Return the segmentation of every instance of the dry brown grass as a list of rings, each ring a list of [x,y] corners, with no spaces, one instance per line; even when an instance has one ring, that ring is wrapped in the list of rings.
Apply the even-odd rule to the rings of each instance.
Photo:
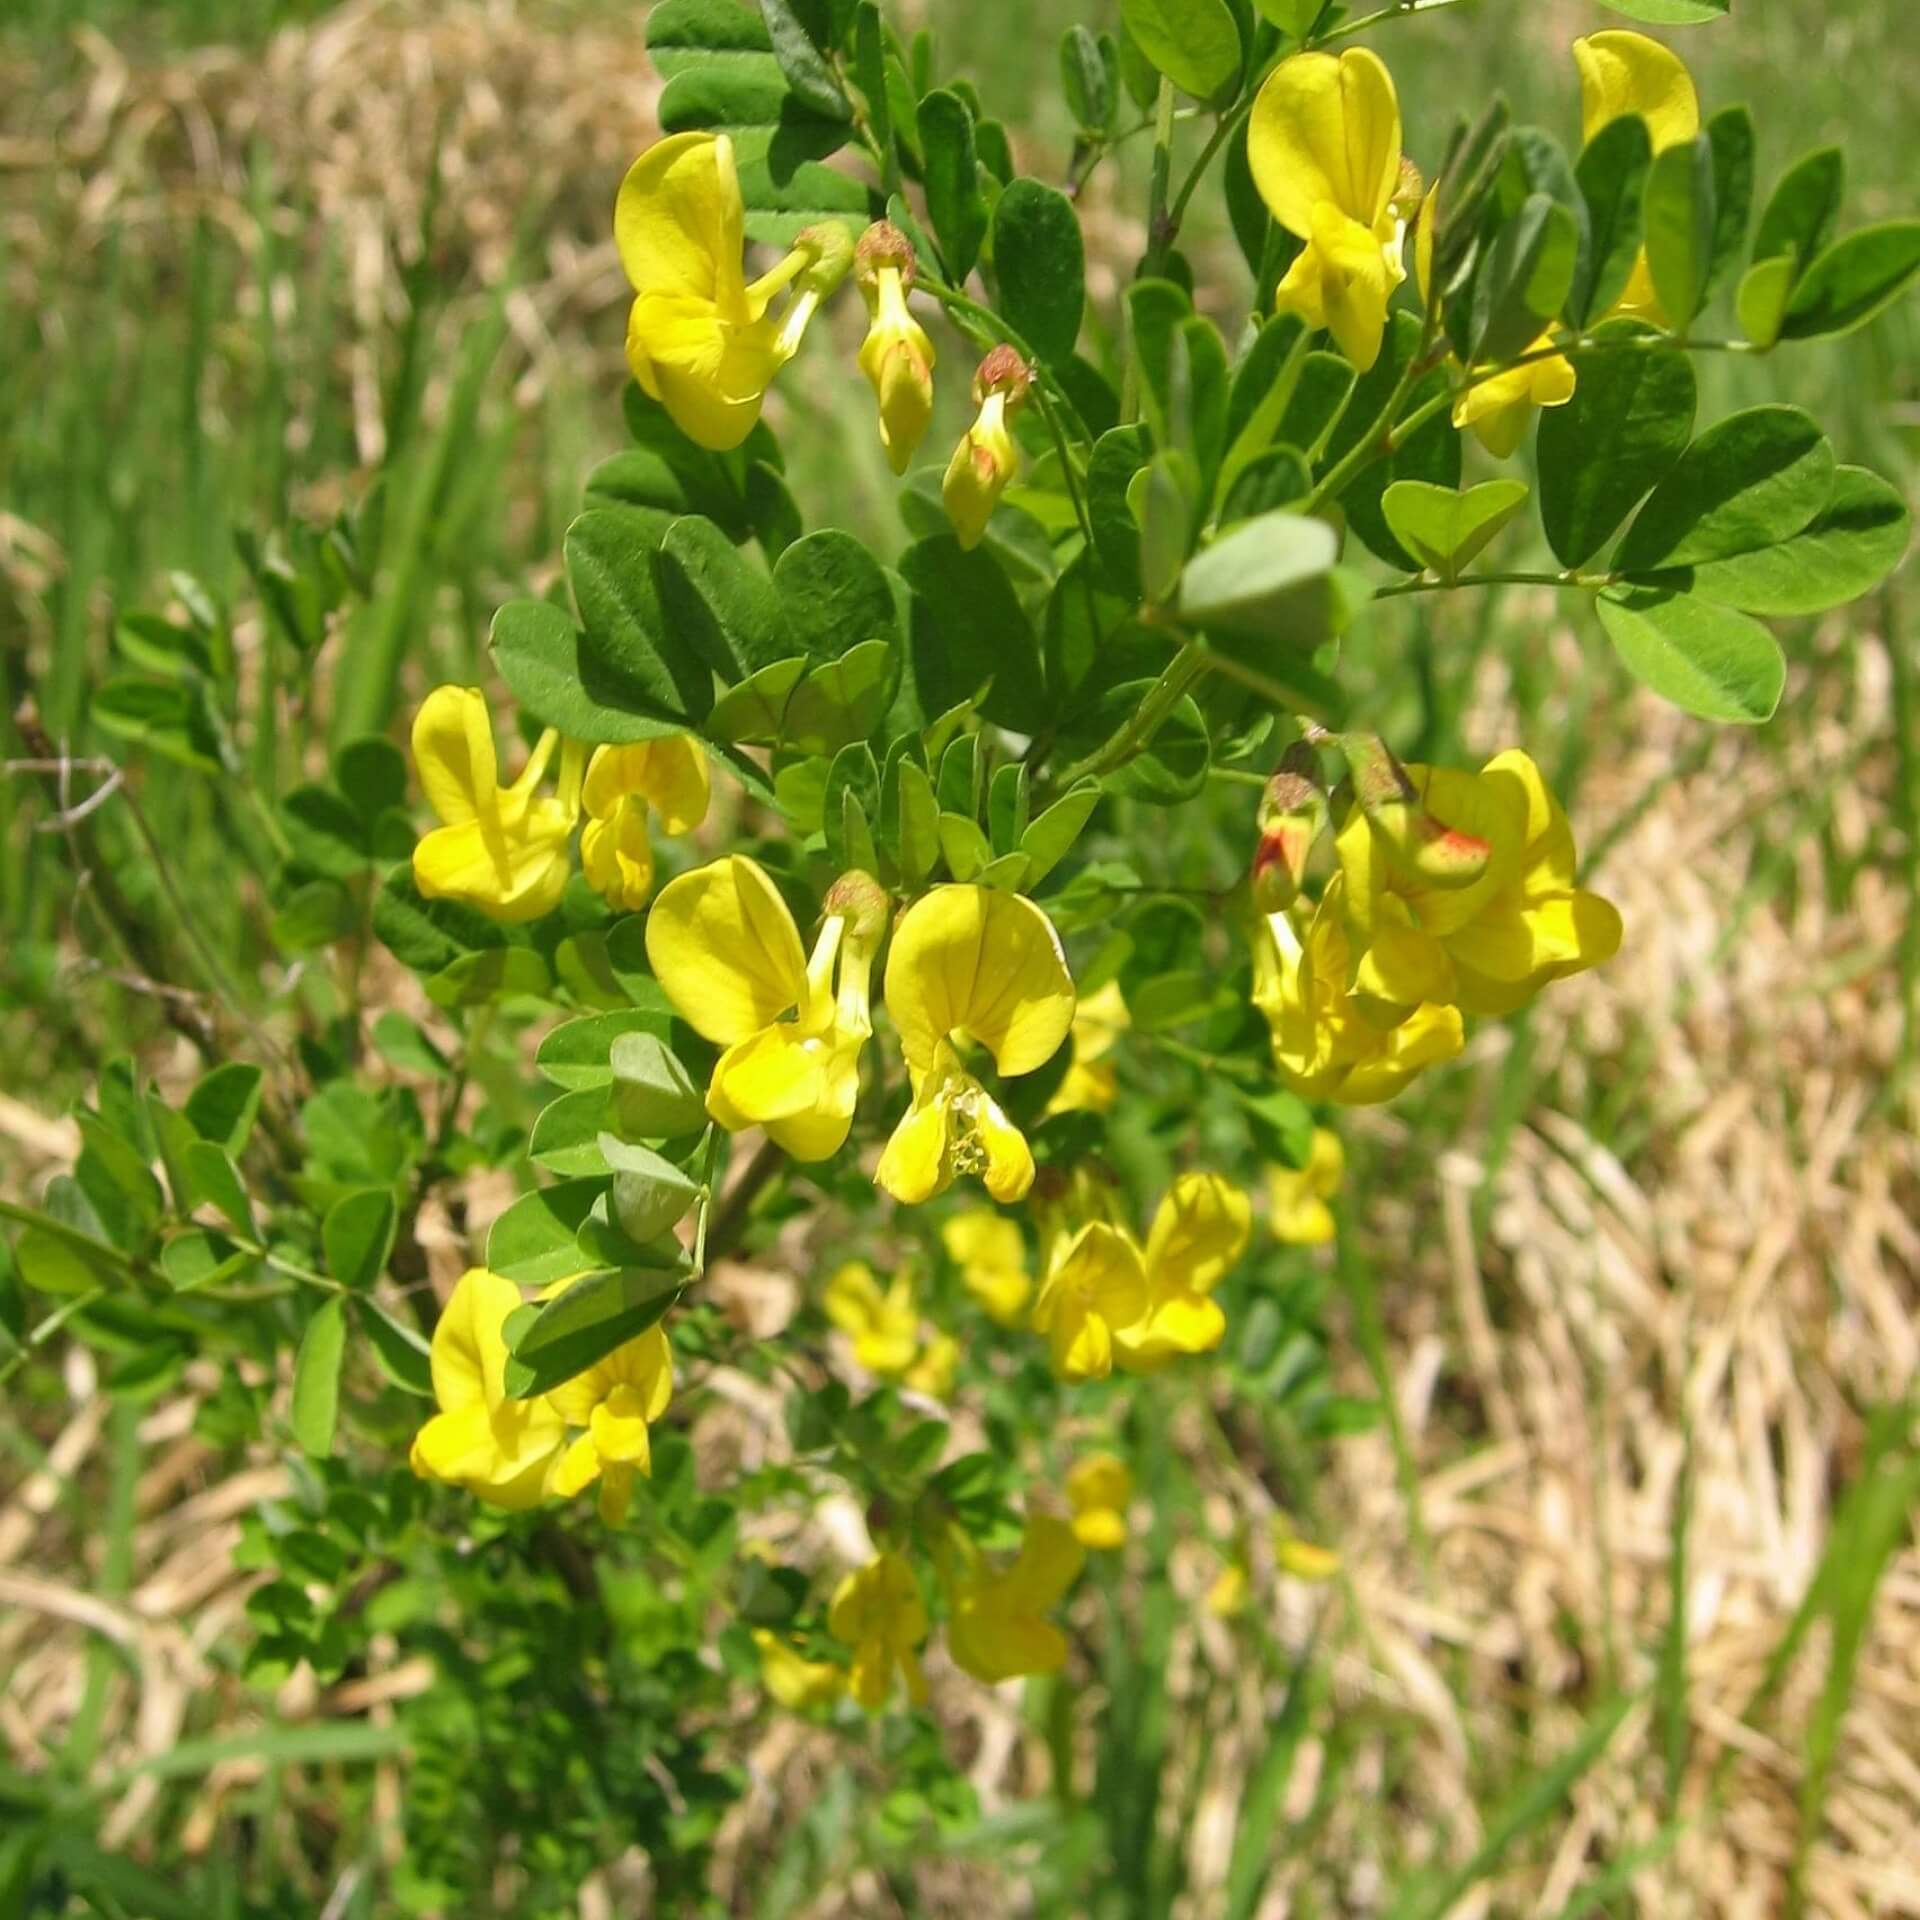
[[[1360,1225],[1380,1272],[1400,1408],[1418,1462],[1421,1548],[1384,1434],[1340,1447],[1322,1508],[1341,1517],[1342,1588],[1310,1588],[1256,1568],[1255,1606],[1290,1646],[1325,1617],[1339,1698],[1419,1727],[1393,1808],[1371,1802],[1397,1732],[1359,1756],[1311,1867],[1283,1868],[1265,1913],[1279,1917],[1307,1879],[1357,1913],[1377,1900],[1384,1821],[1470,1847],[1494,1782],[1565,1746],[1604,1675],[1642,1687],[1666,1617],[1668,1548],[1689,1430],[1695,1479],[1688,1655],[1694,1746],[1681,1806],[1702,1816],[1633,1890],[1639,1913],[1752,1920],[1780,1911],[1819,1659],[1810,1657],[1757,1727],[1742,1719],[1766,1659],[1801,1597],[1861,1448],[1861,1408],[1913,1391],[1920,1348],[1920,1148],[1889,1082],[1903,1037],[1895,954],[1912,901],[1889,801],[1887,643],[1865,616],[1834,622],[1824,669],[1797,684],[1773,746],[1729,732],[1697,773],[1662,788],[1593,877],[1626,912],[1629,943],[1616,963],[1545,998],[1532,1037],[1560,1098],[1529,1113],[1492,1174],[1468,1131],[1429,1184],[1367,1196]],[[529,380],[623,292],[604,228],[604,186],[646,135],[655,88],[636,29],[543,26],[532,8],[352,0],[315,31],[282,34],[261,59],[214,53],[162,69],[134,69],[93,39],[78,92],[15,102],[0,128],[0,167],[52,179],[69,222],[62,233],[8,229],[15,292],[50,247],[93,247],[109,228],[159,231],[197,208],[248,230],[246,155],[257,143],[344,251],[361,326],[393,312],[437,129],[456,246],[485,281],[503,272],[520,209],[544,205],[542,270],[514,298]],[[0,1496],[0,1735],[12,1764],[34,1770],[77,1710],[89,1635],[131,1655],[108,1700],[106,1765],[164,1752],[224,1689],[207,1656],[239,1624],[252,1577],[231,1567],[239,1515],[280,1484],[272,1462],[217,1481],[190,1422],[205,1376],[145,1417],[131,1589],[106,1601],[61,1502],[66,1486],[98,1478],[106,1409],[90,1361],[76,1352],[48,1467]],[[1882,1587],[1807,1884],[1813,1911],[1845,1920],[1920,1912],[1920,1555],[1909,1544]],[[1659,1734],[1641,1707],[1582,1786],[1543,1863],[1473,1898],[1461,1913],[1556,1914],[1591,1862],[1650,1839],[1658,1824]],[[1175,1666],[1210,1669],[1237,1697],[1218,1727],[1190,1847],[1198,1915],[1214,1912],[1244,1766],[1261,1750],[1272,1709],[1230,1627],[1196,1609]],[[1583,841],[1634,809],[1696,741],[1696,727],[1648,700],[1633,708],[1632,746],[1590,774],[1580,800]],[[733,1821],[732,1858],[748,1858],[824,1778],[818,1736],[783,1726],[752,1757],[756,1787]],[[1035,1759],[1005,1701],[957,1690],[943,1702],[990,1802],[1032,1777]],[[12,1183],[33,1183],[70,1150],[67,1131],[13,1096],[0,1103]],[[1581,1124],[1592,1058],[1636,1063],[1622,1154]],[[375,1710],[425,1676],[402,1669],[328,1697],[297,1681],[280,1705],[292,1714]],[[1216,1474],[1220,1522],[1265,1524],[1270,1499],[1253,1474]],[[352,341],[363,456],[378,457],[378,383],[368,347]],[[727,1446],[779,1446],[777,1411],[741,1390]],[[641,1882],[616,1874],[583,1897],[582,1914],[641,1910]],[[823,1895],[819,1914],[893,1912],[883,1890],[858,1884]],[[211,1776],[188,1844],[217,1845],[219,1801],[239,1776]],[[1503,687],[1486,685],[1475,732],[1489,748],[1505,742]],[[135,1835],[151,1793],[136,1786],[110,1812],[107,1840]],[[979,1889],[927,1883],[926,1912],[979,1910]],[[1892,851],[1833,892],[1833,859],[1873,845]],[[857,1517],[823,1514],[813,1549],[830,1554]],[[1492,1073],[1505,1036],[1493,1029],[1461,1071]],[[1391,1111],[1360,1123],[1389,1148],[1404,1136]],[[1308,1800],[1323,1756],[1308,1747],[1292,1804]],[[1709,1778],[1732,1749],[1722,1811],[1706,1809]],[[1202,1555],[1178,1572],[1196,1598],[1213,1571]],[[1754,895],[1755,870],[1777,858],[1779,886]]]

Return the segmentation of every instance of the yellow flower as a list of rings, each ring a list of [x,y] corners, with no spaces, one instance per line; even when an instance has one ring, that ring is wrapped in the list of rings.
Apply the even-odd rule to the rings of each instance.
[[[936,1400],[945,1400],[951,1392],[961,1356],[959,1342],[945,1333],[937,1333],[927,1343],[914,1363],[902,1377],[902,1384],[910,1390]]]
[[[1344,1177],[1344,1153],[1338,1134],[1317,1126],[1312,1133],[1308,1162],[1302,1169],[1273,1166],[1268,1174],[1269,1226],[1275,1238],[1288,1245],[1320,1245],[1334,1239],[1336,1224],[1328,1202],[1338,1194]]]
[[[1567,404],[1575,392],[1577,376],[1573,363],[1562,354],[1548,354],[1476,382],[1460,393],[1452,407],[1452,422],[1458,429],[1471,429],[1494,458],[1508,458],[1519,448],[1536,409]],[[1414,249],[1417,281],[1423,302],[1430,298],[1431,260],[1438,187],[1424,198],[1416,225]],[[1525,350],[1526,356],[1540,353],[1551,344],[1554,327],[1550,325]]]
[[[1032,1288],[1025,1264],[1025,1247],[1017,1224],[983,1208],[956,1215],[942,1226],[942,1240],[948,1254],[958,1265],[964,1287],[996,1323],[1011,1328],[1021,1325]]]
[[[1577,857],[1568,821],[1531,757],[1516,748],[1491,759],[1479,773],[1414,765],[1406,769],[1419,803],[1441,825],[1482,838],[1492,850],[1483,871],[1465,887],[1423,884],[1357,807],[1336,840],[1345,885],[1342,900],[1360,957],[1352,975],[1352,992],[1373,1017],[1395,1020],[1422,1002],[1450,1002],[1469,1014],[1502,1015],[1518,1010],[1548,982],[1602,963],[1617,951],[1623,930],[1618,912],[1607,900],[1576,886]]]
[[[864,1262],[854,1261],[842,1265],[828,1281],[821,1303],[829,1321],[852,1339],[855,1360],[870,1372],[887,1378],[906,1374],[919,1352],[919,1320],[911,1274],[905,1270],[897,1272],[884,1294],[870,1268]]]
[[[769,1630],[762,1628],[753,1630],[753,1640],[760,1653],[762,1681],[769,1695],[780,1705],[796,1712],[836,1703],[847,1692],[847,1673],[834,1663],[809,1661]]]
[[[1065,1381],[1106,1378],[1113,1368],[1118,1333],[1143,1321],[1151,1303],[1143,1254],[1130,1233],[1103,1220],[1084,1224],[1057,1248],[1032,1310],[1033,1328],[1048,1336],[1054,1372]]]
[[[1180,1175],[1161,1202],[1151,1226],[1143,1261],[1149,1301],[1144,1316],[1116,1331],[1115,1358],[1128,1371],[1153,1371],[1179,1354],[1198,1354],[1215,1348],[1224,1336],[1226,1318],[1210,1293],[1244,1253],[1250,1233],[1251,1205],[1248,1196],[1219,1175],[1192,1172]]]
[[[490,712],[479,689],[448,685],[432,691],[417,713],[410,737],[416,769],[430,806],[443,824],[420,839],[413,853],[414,880],[424,897],[453,899],[504,922],[539,919],[558,905],[569,873],[568,843],[578,816],[583,749],[549,729],[542,734],[513,786],[501,788]],[[561,762],[557,797],[535,792],[558,745]]]
[[[1209,1613],[1220,1619],[1234,1619],[1245,1611],[1249,1597],[1249,1583],[1245,1569],[1236,1563],[1228,1563],[1223,1567],[1209,1588],[1205,1603]]]
[[[1281,61],[1259,91],[1249,125],[1248,154],[1255,185],[1278,224],[1307,244],[1277,288],[1276,310],[1299,313],[1309,326],[1329,328],[1344,355],[1363,372],[1379,355],[1390,294],[1403,278],[1401,228],[1392,203],[1401,180],[1400,117],[1392,79],[1378,57],[1363,48],[1339,54],[1302,53]]]
[[[584,1372],[555,1389],[550,1400],[571,1426],[584,1428],[554,1468],[550,1491],[567,1498],[600,1480],[599,1511],[604,1524],[618,1526],[630,1507],[635,1475],[651,1476],[649,1423],[663,1415],[673,1392],[671,1354],[663,1329],[656,1325],[612,1351]]]
[[[1582,89],[1582,143],[1590,142],[1603,127],[1626,114],[1637,114],[1646,122],[1654,153],[1693,139],[1701,131],[1698,97],[1688,70],[1675,54],[1651,38],[1629,30],[1604,31],[1573,42],[1573,53]],[[1664,321],[1643,247],[1613,312]]]
[[[1344,1105],[1371,1104],[1391,1099],[1427,1066],[1456,1056],[1464,1045],[1464,1025],[1457,1007],[1423,1002],[1398,1024],[1384,1029],[1365,1017],[1348,989],[1350,944],[1341,913],[1343,881],[1337,874],[1308,921],[1304,941],[1287,912],[1264,915],[1253,930],[1254,1003],[1268,1021],[1275,1067],[1287,1085],[1307,1099],[1329,1099]]]
[[[967,550],[979,545],[996,504],[1017,470],[1017,451],[1007,422],[1025,401],[1030,385],[1030,373],[1013,349],[1003,346],[994,348],[981,362],[972,389],[979,415],[956,447],[943,478],[942,500],[959,546]]]
[[[436,1324],[430,1350],[431,1379],[439,1412],[424,1425],[413,1442],[409,1463],[417,1474],[464,1487],[490,1505],[521,1510],[538,1504],[546,1492],[549,1470],[565,1439],[565,1420],[548,1398],[512,1399],[503,1384],[508,1351],[502,1328],[508,1316],[524,1303],[519,1289],[503,1277],[477,1267],[463,1274]]]
[[[924,1702],[927,1690],[917,1651],[928,1630],[927,1614],[911,1569],[898,1553],[882,1552],[865,1567],[845,1576],[830,1605],[828,1623],[833,1636],[854,1650],[849,1679],[854,1698],[868,1711],[877,1711],[887,1701],[897,1666],[913,1704]]]
[[[962,1062],[956,1043],[968,1040],[984,1048],[1003,1077],[1030,1073],[1049,1060],[1069,1031],[1076,1001],[1058,936],[1042,909],[1019,895],[970,885],[946,885],[924,894],[898,921],[886,966],[884,997],[901,1037],[913,1099],[884,1151],[875,1176],[877,1184],[903,1204],[917,1204],[946,1189],[958,1175],[978,1173],[994,1199],[1009,1203],[1025,1197],[1035,1169],[1025,1138]]]
[[[858,354],[859,366],[872,385],[878,402],[881,440],[894,473],[903,474],[928,425],[932,410],[934,351],[927,334],[909,312],[905,298],[915,270],[912,244],[900,229],[885,221],[871,225],[856,248],[856,276],[868,305],[871,325]]]
[[[871,966],[884,925],[884,896],[866,875],[844,875],[827,896],[826,917],[810,960],[805,957],[791,913],[763,868],[744,856],[729,856],[670,881],[649,911],[645,942],[654,974],[678,1011],[702,1036],[724,1047],[707,1094],[707,1111],[730,1132],[757,1125],[797,1160],[816,1161],[832,1157],[846,1140],[857,1096],[859,1050],[871,1031],[869,988]]]
[[[1097,1550],[1116,1550],[1124,1544],[1127,1533],[1126,1511],[1133,1494],[1133,1477],[1125,1462],[1109,1452],[1095,1452],[1078,1460],[1066,1475],[1065,1492],[1073,1510],[1073,1532],[1084,1547]]]
[[[776,268],[749,285],[744,279],[743,207],[730,140],[724,135],[690,131],[659,141],[636,161],[620,186],[613,222],[617,250],[635,295],[625,341],[629,366],[642,390],[662,403],[680,430],[702,447],[721,452],[738,446],[754,428],[769,381],[796,349],[808,318],[851,258],[851,239],[836,225],[806,230]],[[779,320],[767,313],[772,298],[797,281],[799,286]]]
[[[1101,1112],[1111,1107],[1118,1093],[1115,1071],[1107,1057],[1132,1022],[1117,979],[1078,1002],[1071,1030],[1073,1062],[1046,1111],[1049,1115],[1078,1110]]]
[[[1062,1599],[1084,1564],[1084,1551],[1072,1528],[1060,1519],[1044,1514],[1029,1517],[1018,1556],[1005,1571],[996,1571],[978,1555],[952,1582],[948,1645],[957,1666],[988,1685],[1014,1677],[1058,1671],[1068,1654],[1065,1636],[1045,1617]]]
[[[586,878],[616,911],[636,912],[645,906],[653,891],[654,863],[648,828],[649,808],[659,811],[662,830],[672,836],[688,833],[705,817],[710,796],[706,754],[691,736],[675,735],[623,746],[601,746],[595,750],[586,768],[582,797],[588,819],[581,836],[581,862]]]
[[[1289,1516],[1283,1512],[1275,1515],[1271,1529],[1275,1561],[1280,1570],[1303,1582],[1322,1583],[1336,1576],[1340,1568],[1340,1558],[1336,1551],[1314,1544],[1298,1535]]]

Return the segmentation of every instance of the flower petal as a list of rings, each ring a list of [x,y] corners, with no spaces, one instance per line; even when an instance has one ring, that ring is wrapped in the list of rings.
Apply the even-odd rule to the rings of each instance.
[[[1178,1177],[1161,1203],[1151,1227],[1145,1254],[1150,1286],[1207,1293],[1244,1254],[1250,1232],[1251,1204],[1248,1195],[1217,1174],[1190,1172]]]
[[[1080,1574],[1086,1555],[1070,1524],[1053,1515],[1041,1513],[1029,1516],[1019,1554],[1006,1577],[1007,1586],[1022,1604],[1038,1614],[1055,1606]]]
[[[705,1038],[725,1045],[746,1039],[799,1004],[806,990],[805,956],[790,912],[765,871],[744,856],[729,856],[674,879],[658,896],[647,918],[646,945],[653,972],[679,1012]]]
[[[688,132],[658,141],[637,159],[621,183],[615,206],[614,236],[621,263],[635,291],[675,293],[713,302],[740,302],[743,285],[743,208],[729,139],[706,132]]]
[[[1612,30],[1573,40],[1573,53],[1582,88],[1582,143],[1591,141],[1601,128],[1625,114],[1638,114],[1646,121],[1655,152],[1694,138],[1700,129],[1699,103],[1691,76],[1679,58],[1659,42],[1633,31]]]
[[[418,777],[433,812],[447,826],[473,821],[481,812],[497,813],[498,765],[490,712],[484,697],[477,688],[446,685],[432,691],[416,713],[411,734],[411,749]]]
[[[952,1171],[947,1161],[948,1113],[947,1103],[933,1092],[935,1083],[929,1078],[895,1128],[875,1170],[874,1183],[903,1205],[919,1205],[952,1183]]]
[[[523,1303],[519,1287],[484,1268],[470,1268],[457,1283],[436,1324],[430,1345],[430,1369],[436,1400],[443,1412],[456,1412],[478,1404],[492,1411],[505,1401],[504,1372],[508,1352],[502,1329],[506,1318]]]
[[[1381,218],[1397,184],[1400,164],[1400,118],[1392,79],[1378,57],[1365,49],[1350,49],[1337,57],[1323,53],[1300,54],[1280,62],[1261,89],[1249,124],[1248,153],[1255,184],[1277,222],[1301,239],[1311,237],[1314,205],[1327,202],[1369,228]]]
[[[932,1066],[940,1040],[962,1030],[989,1050],[1001,1074],[1017,1075],[1034,1071],[1053,1055],[1070,1030],[1076,999],[1057,933],[1042,910],[1021,896],[968,884],[936,887],[907,910],[896,927],[885,975],[885,996],[910,1066],[922,1071]]]

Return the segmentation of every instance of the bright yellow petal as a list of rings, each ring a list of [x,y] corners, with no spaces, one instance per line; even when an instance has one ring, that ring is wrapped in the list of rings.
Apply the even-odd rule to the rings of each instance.
[[[884,1297],[872,1270],[864,1262],[852,1261],[841,1265],[830,1278],[821,1296],[822,1309],[832,1324],[850,1335],[857,1337],[865,1333],[882,1313]]]
[[[589,1430],[602,1461],[629,1466],[642,1475],[650,1475],[651,1467],[649,1430],[644,1406],[637,1391],[630,1387],[622,1387],[594,1410]]]
[[[942,1242],[950,1258],[963,1267],[1023,1268],[1026,1250],[1016,1222],[986,1210],[973,1210],[953,1216],[941,1227]]]
[[[1224,1337],[1226,1322],[1222,1308],[1208,1295],[1183,1291],[1159,1298],[1145,1318],[1115,1333],[1116,1360],[1129,1371],[1151,1371],[1180,1355],[1196,1355],[1214,1350]]]
[[[974,886],[951,885],[935,888],[906,911],[896,928],[885,974],[885,996],[910,1066],[923,1071],[932,1066],[941,1039],[963,1030],[991,1053],[1001,1074],[1026,1074],[1045,1064],[1066,1037],[1074,1015],[1075,995],[1057,933],[1043,911],[1022,896]]]
[[[1389,297],[1403,275],[1397,261],[1375,230],[1346,217],[1325,202],[1315,209],[1311,250],[1319,259],[1319,296],[1325,323],[1342,353],[1362,372],[1370,369],[1378,358],[1384,336]]]
[[[874,1174],[875,1184],[903,1205],[919,1205],[950,1185],[954,1174],[947,1160],[948,1112],[945,1103],[933,1096],[931,1080],[924,1098],[917,1090],[912,1105],[894,1129]]]
[[[431,692],[416,714],[411,733],[412,756],[422,788],[436,816],[449,827],[472,821],[483,811],[497,810],[498,766],[491,717],[484,696],[476,688],[446,685]]]
[[[671,881],[654,903],[646,924],[646,946],[654,974],[680,1014],[705,1038],[723,1044],[745,1040],[799,1004],[807,989],[805,956],[790,912],[765,871],[745,856],[729,856]]]
[[[454,1412],[435,1415],[417,1433],[409,1457],[415,1474],[459,1485],[488,1471],[495,1457],[492,1427],[485,1407],[476,1401]]]
[[[1146,1251],[1146,1265],[1150,1285],[1205,1293],[1243,1256],[1250,1234],[1251,1203],[1247,1194],[1216,1174],[1192,1172],[1179,1176],[1160,1205],[1151,1228]]]
[[[1400,162],[1400,118],[1392,79],[1378,57],[1365,49],[1350,49],[1337,57],[1323,53],[1303,53],[1280,62],[1261,89],[1249,123],[1248,150],[1253,179],[1275,220],[1300,239],[1311,237],[1314,206],[1325,202],[1369,228],[1384,214],[1398,181]]]
[[[1070,1524],[1052,1515],[1041,1513],[1029,1517],[1018,1557],[1006,1576],[1009,1587],[1034,1612],[1044,1612],[1056,1605],[1079,1575],[1086,1555]]]
[[[1583,142],[1589,142],[1602,127],[1624,114],[1638,114],[1646,121],[1655,152],[1694,138],[1700,130],[1699,102],[1690,74],[1678,57],[1657,41],[1631,30],[1611,30],[1573,41],[1573,52],[1581,83]]]
[[[469,1269],[456,1285],[434,1329],[430,1350],[430,1368],[436,1401],[444,1412],[455,1412],[477,1404],[493,1409],[505,1399],[504,1372],[508,1352],[502,1328],[507,1317],[523,1303],[519,1287],[481,1267]]]
[[[989,1195],[1003,1204],[1013,1204],[1025,1198],[1035,1178],[1035,1163],[1023,1132],[1008,1119],[1001,1108],[982,1091],[977,1091],[973,1109],[976,1135],[985,1151],[985,1164],[981,1177]]]
[[[771,1698],[793,1712],[834,1704],[846,1691],[847,1673],[831,1663],[808,1661],[766,1629],[754,1629],[753,1638],[761,1657],[761,1678]]]
[[[624,177],[616,200],[614,227],[616,247],[629,281],[638,292],[674,293],[717,303],[738,302],[743,282],[743,209],[729,139],[709,133],[689,132],[662,139],[641,155]]]
[[[561,1454],[550,1475],[549,1490],[558,1498],[573,1498],[600,1476],[603,1461],[590,1434],[582,1434]]]
[[[726,1049],[715,1069],[708,1096],[709,1112],[733,1132],[747,1125],[763,1125],[816,1108],[825,1092],[825,1047],[803,1036],[790,1024],[774,1024]]]

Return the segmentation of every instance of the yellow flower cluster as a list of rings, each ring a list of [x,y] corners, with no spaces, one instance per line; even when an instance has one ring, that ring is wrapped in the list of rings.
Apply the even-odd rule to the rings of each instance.
[[[531,1508],[550,1498],[570,1498],[598,1480],[600,1513],[608,1525],[619,1525],[629,1508],[635,1476],[651,1474],[649,1425],[664,1413],[672,1394],[672,1358],[662,1329],[653,1326],[550,1393],[521,1399],[509,1395],[505,1378],[509,1356],[504,1323],[524,1302],[520,1288],[501,1276],[477,1267],[462,1275],[441,1314],[430,1347],[431,1380],[438,1412],[418,1432],[411,1451],[411,1466],[419,1475],[463,1487],[487,1504],[514,1510]]]
[[[1505,1015],[1528,1003],[1548,982],[1605,962],[1619,948],[1622,921],[1612,904],[1577,885],[1577,854],[1566,817],[1530,756],[1515,748],[1495,757],[1478,773],[1416,765],[1395,770],[1407,783],[1407,802],[1393,809],[1354,807],[1336,840],[1339,868],[1314,906],[1298,903],[1259,916],[1253,933],[1254,1000],[1269,1025],[1274,1064],[1287,1084],[1304,1097],[1357,1106],[1391,1099],[1427,1066],[1457,1055],[1465,1044],[1464,1015]],[[1449,868],[1415,856],[1396,818],[1472,853]]]
[[[1356,47],[1339,54],[1303,53],[1282,61],[1263,85],[1249,121],[1248,158],[1254,181],[1275,221],[1305,244],[1276,290],[1275,308],[1330,331],[1343,354],[1364,372],[1379,355],[1392,291],[1403,279],[1405,178],[1398,99],[1387,68],[1371,51]],[[1646,36],[1624,30],[1599,33],[1573,43],[1582,96],[1582,139],[1589,144],[1603,127],[1628,114],[1645,119],[1655,152],[1693,138],[1701,128],[1697,96],[1688,70],[1672,52]],[[1453,424],[1473,431],[1497,459],[1516,451],[1536,409],[1570,401],[1577,376],[1572,362],[1552,350],[1550,325],[1515,366],[1464,387],[1453,405]],[[1612,312],[1664,321],[1642,251]],[[1416,278],[1423,301],[1428,299],[1437,202],[1433,191],[1420,204],[1414,245]]]
[[[810,319],[851,267],[870,319],[857,363],[875,391],[881,444],[895,474],[904,473],[932,417],[934,347],[907,304],[917,265],[911,240],[891,221],[874,222],[855,245],[846,229],[831,220],[803,230],[783,259],[754,282],[745,278],[744,210],[731,141],[725,134],[687,132],[662,140],[637,159],[619,190],[614,225],[617,251],[635,293],[626,334],[627,361],[637,383],[696,445],[718,452],[739,447],[757,423],[768,386],[798,348]],[[955,448],[943,482],[943,498],[959,544],[976,546],[1018,463],[1009,422],[1028,395],[1029,371],[1016,353],[1002,346],[983,359],[973,385],[977,418]]]
[[[448,685],[431,692],[415,717],[411,739],[414,762],[427,800],[442,824],[418,841],[412,858],[415,881],[424,897],[456,900],[506,923],[542,918],[559,904],[570,870],[569,845],[584,813],[580,860],[587,879],[616,910],[636,911],[651,897],[654,873],[648,818],[657,810],[664,832],[685,835],[704,819],[709,801],[708,767],[702,747],[687,735],[673,735],[632,745],[589,748],[546,729],[511,786],[501,788],[491,719],[484,695],[475,688]],[[542,792],[541,783],[558,750],[557,791]]]

